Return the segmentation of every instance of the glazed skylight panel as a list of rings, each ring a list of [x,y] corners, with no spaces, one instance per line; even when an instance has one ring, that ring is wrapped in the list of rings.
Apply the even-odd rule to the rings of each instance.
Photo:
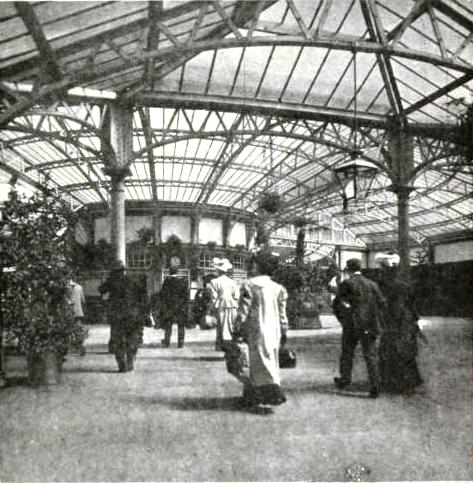
[[[238,76],[234,82],[233,95],[237,97],[247,98],[256,96],[258,86],[263,76],[266,65],[268,63],[271,52],[271,47],[247,47],[243,56],[241,67],[238,72]]]
[[[18,60],[22,57],[31,57],[37,52],[35,43],[29,34],[29,32],[24,23],[18,15],[16,10],[14,8],[15,16],[2,20],[0,18],[0,31],[2,32],[1,41],[2,48],[0,54],[0,64],[9,63]],[[4,9],[6,5],[12,5],[12,3],[4,2],[0,8],[0,11]]]
[[[86,39],[122,25],[124,22],[129,23],[140,19],[147,18],[148,11],[146,2],[109,2],[102,4],[96,9],[75,14],[72,22],[68,19],[54,21],[43,26],[44,31],[47,39],[51,41],[51,45],[55,47],[54,39],[59,46]],[[35,11],[38,17],[44,16],[46,9],[52,9],[47,13],[51,17],[57,14],[61,11],[63,2],[54,2],[43,5],[36,6]],[[83,2],[84,8],[88,2]]]
[[[299,51],[299,47],[276,47],[262,79],[258,94],[258,98],[269,99],[278,99],[285,85],[288,76],[296,60]]]

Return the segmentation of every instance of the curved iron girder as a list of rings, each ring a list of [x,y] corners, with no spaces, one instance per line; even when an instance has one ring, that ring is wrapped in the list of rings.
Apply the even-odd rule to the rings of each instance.
[[[204,183],[169,179],[161,179],[156,181],[157,186],[190,187],[198,188],[201,189],[204,185]],[[80,183],[66,185],[59,189],[59,192],[63,192],[67,193],[87,189],[93,189],[91,183],[86,182]],[[145,185],[151,187],[152,180],[149,178],[143,178],[137,179],[125,178],[125,187],[139,187]],[[221,191],[227,191],[233,193],[241,193],[241,190],[236,187],[222,187]],[[100,184],[106,187],[110,185],[110,181],[105,181]]]
[[[34,108],[29,110],[22,114],[24,116],[37,116],[52,117],[56,117],[70,121],[78,124],[89,131],[95,133],[97,137],[100,137],[100,128],[82,119],[76,117],[69,114],[63,113],[56,111],[51,111],[45,110],[41,108]],[[8,125],[4,128],[8,130]]]
[[[309,135],[288,132],[267,130],[262,129],[261,131],[249,130],[236,130],[234,136],[251,136],[257,134],[263,136],[267,135],[274,138],[281,137],[301,140],[334,148],[346,153],[352,153],[354,148],[351,144],[343,144],[320,138],[314,138]],[[171,144],[195,138],[214,138],[220,136],[228,137],[228,131],[205,131],[201,132],[191,132],[188,134],[173,138],[166,139],[153,144],[152,149],[169,144]],[[388,167],[378,160],[369,156],[362,155],[363,158],[373,163],[383,171],[388,172]],[[133,159],[143,155],[147,148],[134,153]]]
[[[332,35],[334,36],[319,36],[307,39],[302,36],[264,36],[239,39],[234,38],[212,39],[178,47],[174,46],[142,53],[141,60],[154,59],[154,60],[170,58],[187,53],[198,53],[210,50],[243,47],[278,46],[316,47],[353,52],[355,39],[357,52],[361,52],[396,56],[424,62],[469,74],[473,74],[473,66],[454,59],[445,59],[440,56],[426,53],[421,51],[356,38],[348,39],[344,36]],[[60,90],[80,85],[85,82],[92,83],[96,78],[122,71],[123,65],[99,74],[92,71],[85,73],[80,71],[67,74],[63,80],[40,88],[37,93],[10,106],[0,117],[0,125],[2,125],[44,97]],[[132,97],[139,102],[140,97],[147,94],[138,94]],[[122,97],[127,98],[126,92]]]
[[[133,102],[140,106],[177,108],[202,109],[212,111],[216,110],[239,113],[245,113],[279,117],[294,120],[302,119],[307,120],[336,122],[353,128],[355,124],[355,117],[354,112],[343,109],[275,101],[250,98],[240,98],[217,95],[207,95],[171,92],[144,92],[134,97]],[[407,130],[416,135],[441,139],[449,140],[458,129],[457,124],[437,123],[416,123],[407,124]],[[358,112],[356,117],[358,128],[369,127],[386,129],[392,122],[387,115],[364,112]]]
[[[473,67],[462,61],[454,59],[446,59],[439,55],[430,54],[423,51],[368,40],[358,37],[338,34],[332,35],[325,35],[321,34],[308,39],[301,36],[286,35],[282,36],[254,36],[250,39],[245,37],[241,39],[233,38],[215,39],[197,42],[177,48],[175,46],[150,51],[142,54],[143,59],[151,58],[158,59],[175,56],[177,52],[181,54],[195,52],[201,52],[218,49],[228,49],[242,47],[282,47],[286,46],[305,47],[313,47],[354,52],[355,48],[354,42],[356,41],[356,51],[365,53],[384,54],[415,60],[460,71],[466,73],[473,72]]]
[[[101,157],[101,152],[94,149],[81,143],[74,139],[60,134],[56,132],[51,132],[38,130],[26,127],[26,126],[13,125],[9,125],[7,130],[10,131],[35,134],[34,135],[39,138],[43,137],[44,139],[51,138],[73,145],[77,147],[93,154],[100,159]]]

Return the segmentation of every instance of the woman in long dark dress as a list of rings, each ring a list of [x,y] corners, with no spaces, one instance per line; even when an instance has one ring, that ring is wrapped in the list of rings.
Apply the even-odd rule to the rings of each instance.
[[[391,392],[411,393],[423,382],[417,364],[418,348],[417,339],[420,334],[418,323],[418,317],[413,289],[408,279],[399,272],[397,266],[399,259],[398,254],[377,258],[382,270],[382,276],[379,286],[386,299],[388,307],[385,316],[385,327],[380,341],[379,354],[381,383],[384,390]]]

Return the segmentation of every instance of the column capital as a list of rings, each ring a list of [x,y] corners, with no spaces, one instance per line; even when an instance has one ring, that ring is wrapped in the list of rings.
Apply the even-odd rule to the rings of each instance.
[[[107,176],[109,176],[112,180],[113,181],[121,181],[125,179],[127,177],[131,175],[131,171],[129,167],[110,166],[110,167],[107,166],[102,168],[102,172]]]
[[[409,196],[411,192],[415,190],[416,188],[412,187],[414,186],[395,184],[393,184],[389,186],[388,185],[387,190],[392,192],[400,196],[404,195],[405,196]]]

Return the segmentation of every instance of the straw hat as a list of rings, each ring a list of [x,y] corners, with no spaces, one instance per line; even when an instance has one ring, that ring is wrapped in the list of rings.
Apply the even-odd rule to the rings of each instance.
[[[233,266],[229,261],[227,258],[219,259],[221,258],[214,258],[213,261],[214,268],[218,270],[223,272],[227,272],[233,268]]]

